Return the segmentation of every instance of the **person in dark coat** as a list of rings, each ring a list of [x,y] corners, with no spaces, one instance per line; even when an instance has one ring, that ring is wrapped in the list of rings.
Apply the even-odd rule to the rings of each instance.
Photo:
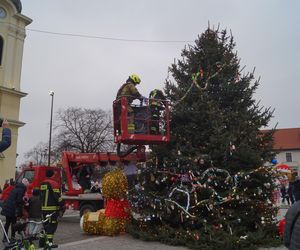
[[[90,190],[91,186],[91,170],[89,166],[83,166],[79,174],[79,178],[78,182],[81,187],[82,187],[83,191]]]
[[[6,119],[5,119],[2,124],[1,124],[3,128],[2,133],[2,141],[0,141],[0,153],[7,149],[11,144],[11,131],[9,127],[9,124]]]
[[[32,196],[29,200],[28,212],[29,216],[29,220],[33,219],[34,220],[41,220],[42,216],[41,207],[42,204],[40,198],[40,190],[38,189],[33,189]]]
[[[38,222],[41,221],[42,215],[41,207],[42,205],[40,198],[40,190],[38,189],[33,189],[32,196],[29,200],[28,210],[29,220],[30,221],[34,221]],[[32,235],[38,233],[41,228],[41,225],[38,225],[34,223],[31,223],[29,222],[28,226],[27,230],[28,228],[27,234]]]
[[[289,182],[288,191],[287,191],[289,198],[291,202],[291,204],[294,204],[294,199],[295,201],[293,192],[294,186],[292,182]]]
[[[6,218],[6,222],[4,227],[7,234],[8,236],[8,232],[10,225],[11,227],[11,238],[15,239],[15,231],[14,226],[18,217],[22,216],[23,203],[23,198],[25,194],[26,190],[26,189],[29,184],[28,179],[24,178],[21,183],[17,183],[14,188],[10,193],[8,199],[6,200],[3,208],[1,214],[5,216]],[[5,235],[2,241],[6,241]]]
[[[14,186],[15,184],[15,182],[13,178],[11,178],[9,182],[9,186],[10,185]]]
[[[101,193],[101,189],[99,184],[97,180],[91,188],[91,193]]]
[[[290,205],[290,201],[287,191],[287,187],[286,189],[285,185],[282,185],[280,189],[281,193],[282,201],[283,205],[285,203],[285,199],[287,200],[288,204],[289,205]]]
[[[299,250],[300,248],[300,216],[299,218],[300,212],[300,201],[294,203],[288,210],[285,216],[286,221],[284,231],[284,236],[283,241],[284,239],[284,244],[288,249],[293,250]]]
[[[300,178],[298,177],[297,176],[293,184],[293,192],[295,200],[295,201],[299,201],[300,199]]]

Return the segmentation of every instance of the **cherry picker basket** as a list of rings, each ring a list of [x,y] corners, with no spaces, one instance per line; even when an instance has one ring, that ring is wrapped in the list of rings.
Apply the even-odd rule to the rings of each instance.
[[[113,106],[114,132],[115,143],[119,143],[133,145],[151,145],[164,144],[170,142],[170,127],[169,102],[166,100],[160,100],[148,99],[148,102],[141,105],[130,105],[130,107],[133,111],[134,123],[134,131],[129,131],[128,127],[129,121],[128,113],[129,105],[126,97],[122,97],[119,99],[114,101]],[[159,109],[151,105],[153,101],[161,103],[161,105]]]

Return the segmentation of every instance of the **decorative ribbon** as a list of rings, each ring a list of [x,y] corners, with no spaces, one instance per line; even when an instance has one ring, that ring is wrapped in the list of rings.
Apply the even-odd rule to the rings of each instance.
[[[127,199],[123,200],[119,200],[109,199],[106,202],[105,215],[106,217],[115,218],[128,218],[130,214],[130,208],[129,203]]]

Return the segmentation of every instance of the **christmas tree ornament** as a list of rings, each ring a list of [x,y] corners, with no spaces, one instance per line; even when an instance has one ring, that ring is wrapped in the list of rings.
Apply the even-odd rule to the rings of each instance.
[[[190,204],[190,196],[189,192],[178,188],[174,188],[171,192],[170,191],[169,198],[164,200],[167,202],[169,202],[174,204],[173,206],[175,205],[185,213],[190,216],[192,217],[196,217],[194,215],[190,214],[188,210],[189,210]],[[184,207],[180,205],[180,204],[175,201],[171,199],[174,193],[176,193],[177,192],[182,193],[186,195],[186,206]]]
[[[151,182],[154,182],[155,180],[155,178],[154,173],[153,175],[151,172],[150,177]]]
[[[81,220],[82,230],[89,234],[108,235],[108,236],[117,235],[120,233],[125,231],[126,224],[129,222],[130,209],[128,200],[126,199],[128,188],[127,178],[121,170],[118,169],[108,173],[103,177],[102,182],[102,189],[103,195],[106,199],[106,205],[105,209],[94,212],[85,213]]]
[[[263,192],[261,188],[258,188],[258,195],[261,195]]]
[[[242,240],[246,240],[248,237],[248,235],[244,235],[246,236],[240,236],[241,241]]]

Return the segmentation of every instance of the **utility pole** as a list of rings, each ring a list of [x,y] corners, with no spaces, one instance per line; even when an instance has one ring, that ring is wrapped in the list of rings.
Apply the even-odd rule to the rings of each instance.
[[[50,162],[51,150],[51,145],[52,129],[52,125],[53,109],[53,103],[54,95],[54,91],[50,91],[49,94],[51,97],[51,109],[50,124],[49,142],[48,161],[48,166],[50,166]]]

